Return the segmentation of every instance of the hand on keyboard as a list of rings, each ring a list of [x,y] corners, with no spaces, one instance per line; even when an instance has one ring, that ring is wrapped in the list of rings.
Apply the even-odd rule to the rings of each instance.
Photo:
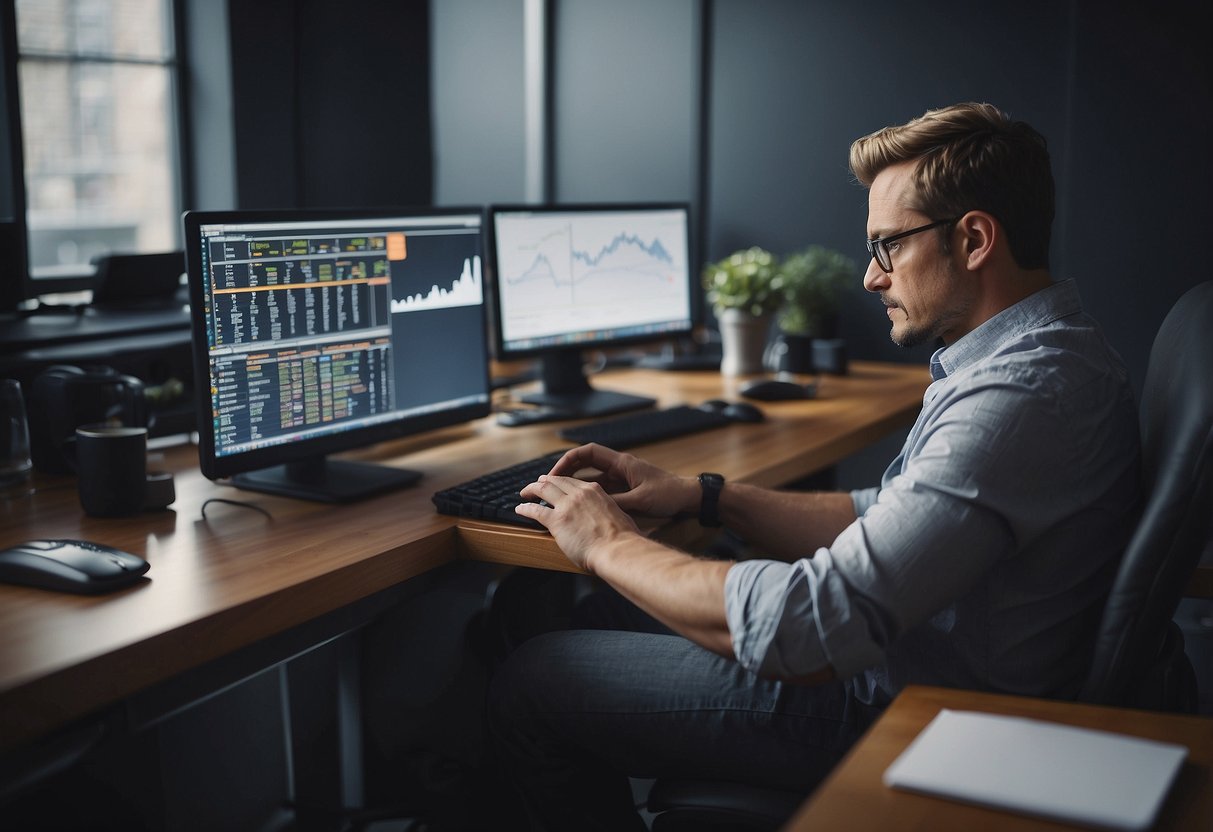
[[[579,447],[567,453],[552,470],[554,476],[573,476],[589,468],[601,472],[585,479],[598,483],[606,493],[610,495],[622,510],[630,514],[654,517],[669,517],[698,509],[701,490],[695,478],[680,477],[637,457],[599,445],[594,444]]]
[[[544,476],[522,490],[523,498],[538,497],[548,505],[541,508],[532,503],[522,503],[517,509],[525,516],[539,521],[548,528],[563,553],[576,567],[591,570],[590,555],[604,546],[632,539],[640,533],[633,519],[625,513],[610,495],[597,485],[575,477],[554,475]]]
[[[514,513],[514,507],[525,500],[519,495],[522,488],[536,480],[540,475],[548,473],[565,452],[559,451],[486,474],[477,478],[435,493],[432,499],[438,511],[445,514],[504,522],[536,529],[543,529],[543,525],[534,520]]]
[[[594,443],[616,451],[653,441],[671,438],[736,423],[726,412],[725,402],[718,402],[722,407],[692,407],[684,405],[658,410],[645,410],[565,428],[560,432],[561,436],[581,444]],[[490,473],[434,494],[432,499],[440,513],[491,520],[542,529],[542,523],[516,514],[513,509],[523,500],[519,491],[542,475],[549,472],[565,452],[559,451]],[[615,493],[623,509],[667,517],[683,509],[669,509],[670,500],[660,494],[662,478],[674,476],[627,456],[635,481],[611,477],[609,472],[598,478],[609,493]],[[580,464],[564,467],[558,474],[572,476],[582,468],[594,467],[588,456]],[[617,456],[603,456],[598,461],[611,460],[616,467],[623,465]],[[520,420],[528,419],[534,411],[516,411]],[[637,487],[641,477],[654,483]],[[544,415],[538,414],[533,420],[544,421]]]

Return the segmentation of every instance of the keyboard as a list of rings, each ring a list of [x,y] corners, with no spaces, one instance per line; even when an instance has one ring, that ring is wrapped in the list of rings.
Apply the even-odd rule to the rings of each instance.
[[[523,501],[519,494],[521,489],[549,471],[565,451],[561,450],[500,469],[435,493],[431,498],[440,514],[504,522],[529,528],[544,529],[541,524],[516,514],[513,508]]]
[[[562,450],[500,469],[435,493],[431,498],[439,513],[450,515],[508,523],[529,528],[543,529],[541,524],[515,514],[514,507],[523,501],[519,494],[521,489],[549,471],[566,451]],[[646,443],[694,433],[730,424],[733,420],[719,412],[707,411],[687,406],[677,406],[665,409],[640,411],[565,428],[559,432],[562,437],[580,443],[596,442],[619,450]]]
[[[579,444],[594,442],[617,450],[621,450],[648,443],[696,433],[730,424],[733,420],[718,411],[711,411],[683,405],[664,409],[639,411],[615,417],[563,428],[559,433],[561,437]]]

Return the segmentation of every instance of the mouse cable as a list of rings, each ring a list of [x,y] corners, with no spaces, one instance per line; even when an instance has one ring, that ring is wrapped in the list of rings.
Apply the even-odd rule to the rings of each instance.
[[[263,507],[252,503],[224,498],[209,498],[201,505],[201,513],[202,519],[207,520],[206,510],[208,505],[212,503],[218,503],[251,509],[263,514],[268,519],[273,519],[271,513]]]

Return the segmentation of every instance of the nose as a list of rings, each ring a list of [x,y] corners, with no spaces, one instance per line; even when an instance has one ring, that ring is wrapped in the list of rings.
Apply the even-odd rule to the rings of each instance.
[[[882,269],[873,257],[869,262],[863,281],[864,288],[869,292],[878,293],[890,287],[889,275]]]

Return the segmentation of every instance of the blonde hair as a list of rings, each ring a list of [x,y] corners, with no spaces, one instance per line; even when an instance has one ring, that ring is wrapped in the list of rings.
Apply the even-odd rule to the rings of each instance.
[[[988,103],[964,103],[929,111],[903,125],[889,126],[856,140],[850,148],[850,169],[858,181],[866,187],[888,166],[909,161],[917,161],[913,176],[916,192],[912,208],[935,220],[960,216],[971,210],[983,210],[994,216],[1003,227],[1014,260],[1023,268],[1047,268],[1052,221],[1054,217],[1054,186],[1046,139],[1028,124],[1014,120]]]

